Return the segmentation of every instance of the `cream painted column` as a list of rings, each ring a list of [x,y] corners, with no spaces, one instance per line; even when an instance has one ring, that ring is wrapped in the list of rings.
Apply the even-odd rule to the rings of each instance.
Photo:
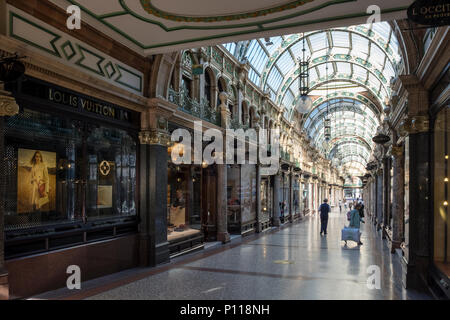
[[[290,214],[289,221],[292,222],[295,214],[295,209],[293,205],[294,189],[294,181],[295,177],[292,167],[289,173],[289,184],[290,188],[289,199],[289,208]]]
[[[274,176],[274,180],[273,201],[273,226],[280,226],[281,223],[280,218],[280,182],[281,178],[279,173],[278,173]]]
[[[228,232],[227,225],[227,175],[226,152],[226,141],[223,141],[223,160],[224,164],[217,164],[217,239],[223,243],[226,243],[230,241],[230,236]],[[226,129],[229,128],[230,122],[230,116],[231,114],[226,104],[227,102],[227,94],[222,91],[219,95],[221,103],[219,107],[221,115],[221,121],[222,127]]]
[[[0,89],[0,300],[5,300],[9,299],[9,290],[8,273],[5,267],[4,258],[4,206],[5,202],[4,196],[6,187],[4,177],[4,168],[5,164],[4,157],[4,151],[5,147],[4,142],[4,116],[15,116],[19,111],[19,107],[13,97],[7,92]]]

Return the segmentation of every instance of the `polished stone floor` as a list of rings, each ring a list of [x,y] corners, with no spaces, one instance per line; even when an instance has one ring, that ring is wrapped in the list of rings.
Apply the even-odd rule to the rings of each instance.
[[[347,247],[340,239],[340,232],[346,221],[344,213],[333,212],[329,218],[328,235],[320,236],[320,220],[316,217],[306,217],[301,222],[287,225],[283,228],[274,230],[246,238],[233,240],[231,244],[225,245],[210,246],[207,250],[174,259],[168,264],[161,266],[146,274],[143,270],[127,271],[122,278],[112,278],[110,285],[97,286],[87,284],[88,289],[71,298],[104,299],[193,299],[197,300],[210,299],[266,299],[430,299],[430,296],[403,289],[401,283],[401,268],[398,256],[390,253],[388,248],[371,224],[362,224],[362,247],[349,240]],[[370,289],[367,285],[368,278],[373,272],[367,273],[370,266],[378,266],[381,272],[380,289]]]

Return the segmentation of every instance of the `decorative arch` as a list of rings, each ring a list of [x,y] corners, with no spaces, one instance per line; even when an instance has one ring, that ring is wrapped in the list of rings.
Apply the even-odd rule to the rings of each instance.
[[[168,99],[170,84],[172,78],[172,74],[174,71],[176,66],[176,62],[181,52],[175,52],[157,55],[154,60],[151,73],[149,87],[149,97],[152,98],[157,97],[161,97],[165,99]]]
[[[210,66],[209,66],[205,68],[204,76],[205,78],[204,87],[204,91],[205,99],[207,99],[211,108],[215,108],[216,106],[215,96],[216,94],[216,86],[217,80],[215,74]]]

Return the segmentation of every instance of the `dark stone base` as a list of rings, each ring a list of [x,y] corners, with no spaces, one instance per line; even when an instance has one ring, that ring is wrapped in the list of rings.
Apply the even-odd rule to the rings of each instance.
[[[79,266],[81,270],[82,288],[85,281],[133,268],[139,266],[139,239],[137,234],[109,240],[97,242],[79,246],[26,257],[8,260],[5,261],[5,266],[8,271],[9,293],[9,297],[20,298],[28,297],[44,292],[66,287],[66,283],[68,276],[66,272],[68,266],[73,265]]]
[[[203,228],[204,233],[204,237],[205,241],[217,241],[217,229],[216,225],[204,225]]]
[[[218,232],[217,235],[217,240],[223,242],[221,243],[226,243],[230,242],[230,236],[228,232]]]
[[[255,232],[259,232],[258,233],[263,231],[269,228],[270,228],[271,222],[270,220],[265,220],[267,221],[261,222],[257,225],[257,231]]]
[[[150,254],[149,247],[151,246],[149,242],[150,238],[148,236],[144,235],[139,235],[139,265],[142,267],[146,267],[150,265],[150,259],[149,252]]]
[[[0,270],[0,300],[8,300],[9,298],[9,288],[8,277],[8,273],[5,271]]]
[[[403,286],[407,289],[411,289],[419,291],[427,291],[427,277],[428,259],[421,258],[417,260],[415,264],[409,263],[403,258],[402,261],[402,282]]]
[[[275,227],[279,227],[281,224],[281,222],[279,218],[278,219],[274,218],[273,219],[272,225]]]
[[[157,266],[159,264],[166,263],[170,262],[170,257],[169,242],[165,242],[163,243],[157,244],[155,248],[156,252],[155,253],[156,262]]]
[[[390,251],[392,254],[396,253],[396,249],[400,249],[401,245],[401,242],[399,241],[390,241],[389,243]]]

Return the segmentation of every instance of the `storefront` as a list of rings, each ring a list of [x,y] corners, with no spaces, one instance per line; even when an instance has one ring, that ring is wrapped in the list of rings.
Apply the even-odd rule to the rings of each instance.
[[[304,172],[302,182],[301,205],[301,212],[305,215],[309,214],[310,208],[310,200],[309,202],[310,196],[310,189],[311,189],[309,181],[310,176]]]
[[[261,230],[267,229],[271,225],[271,221],[273,214],[272,206],[273,196],[273,189],[271,184],[271,180],[270,176],[265,176],[261,178],[261,190],[260,188],[261,196],[260,195],[261,203],[261,216],[260,220],[261,226]]]
[[[434,211],[432,227],[433,231],[433,248],[432,252],[434,267],[433,277],[435,277],[437,283],[441,286],[442,290],[448,294],[448,288],[450,285],[450,265],[449,261],[450,251],[449,220],[449,212],[448,208],[449,196],[449,170],[450,134],[450,108],[447,104],[437,114],[434,123],[434,177],[433,181],[434,207]]]
[[[293,220],[299,219],[301,214],[300,197],[300,186],[301,188],[299,174],[294,174],[296,175],[292,175],[293,181],[293,197],[292,201],[293,207]]]
[[[215,240],[216,221],[216,186],[214,166],[187,164],[177,164],[172,157],[172,149],[179,150],[179,155],[182,156],[184,151],[180,149],[181,144],[175,143],[168,147],[167,186],[167,240],[169,244],[170,257],[174,257],[180,254],[204,248],[204,239],[211,240]],[[170,123],[169,128],[170,133],[179,128],[176,124]]]
[[[139,150],[138,135],[140,119],[140,113],[32,78],[27,79],[7,89],[13,93],[20,108],[19,114],[6,118],[4,122],[5,152],[5,182],[8,187],[4,196],[5,226],[5,250],[6,266],[9,272],[11,294],[20,296],[29,292],[34,277],[33,273],[26,273],[25,269],[33,268],[37,273],[47,274],[52,270],[46,289],[65,285],[58,279],[65,270],[56,268],[51,264],[55,255],[64,260],[83,267],[85,279],[137,266],[138,194],[137,186]],[[101,240],[111,240],[103,246],[104,253],[99,253],[95,244]],[[89,260],[90,255],[96,255],[95,263]],[[107,257],[108,250],[115,253]]]
[[[257,222],[256,215],[256,166],[251,164],[245,164],[241,165],[227,165],[227,218],[228,232],[231,234],[248,234],[256,231],[256,226]]]

